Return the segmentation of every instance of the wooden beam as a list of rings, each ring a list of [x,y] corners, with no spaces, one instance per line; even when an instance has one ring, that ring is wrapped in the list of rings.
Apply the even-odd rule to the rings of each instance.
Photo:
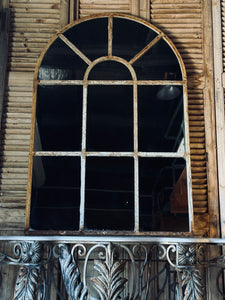
[[[60,28],[63,27],[68,24],[69,18],[68,19],[69,9],[69,0],[60,0],[60,17],[59,26]]]
[[[207,169],[208,191],[208,209],[210,218],[209,219],[209,225],[210,237],[219,237],[220,230],[219,229],[219,220],[218,197],[218,188],[217,173],[216,150],[216,139],[215,110],[214,89],[213,66],[213,49],[212,26],[212,4],[211,0],[202,0],[203,8],[203,48],[204,66],[205,82],[205,86],[203,90],[204,96],[204,106],[205,128],[205,144],[207,156]]]
[[[213,0],[212,3],[213,23],[214,51],[214,66],[215,88],[215,102],[216,122],[217,144],[218,175],[219,186],[218,184],[219,193],[220,217],[221,231],[221,238],[225,237],[225,131],[224,108],[224,92],[222,78],[223,71],[222,34],[222,30],[221,26],[222,22],[221,17],[221,4],[219,0]]]
[[[138,16],[139,18],[140,14],[140,1],[138,0],[131,0],[131,14],[135,16]]]
[[[150,21],[150,1],[146,0],[140,0],[140,16],[141,18],[146,20],[149,21]]]

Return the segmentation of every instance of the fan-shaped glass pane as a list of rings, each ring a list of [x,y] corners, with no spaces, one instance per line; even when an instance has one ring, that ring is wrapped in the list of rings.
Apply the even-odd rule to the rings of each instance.
[[[47,51],[42,61],[39,69],[38,78],[41,80],[56,80],[79,79],[83,79],[84,73],[88,65],[66,44],[58,37],[51,45]]]
[[[119,62],[110,60],[109,60],[98,63],[96,66],[94,66],[89,75],[88,79],[91,80],[132,80],[132,77],[130,72],[126,66]]]
[[[89,20],[81,23],[67,30],[64,34],[74,45],[92,61],[100,57],[107,55],[108,51],[108,18],[97,18],[95,19]]]
[[[147,45],[158,35],[155,31],[144,25],[134,21],[123,18],[113,18],[113,43],[112,54],[116,56],[122,57],[128,61],[130,60]]]
[[[167,42],[161,39],[133,64],[136,73],[139,80],[182,80],[182,75],[180,66],[177,58],[174,52]]]

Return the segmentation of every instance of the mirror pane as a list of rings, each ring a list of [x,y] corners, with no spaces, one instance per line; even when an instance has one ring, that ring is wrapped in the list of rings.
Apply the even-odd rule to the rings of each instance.
[[[112,85],[108,86],[104,85],[105,86],[88,86],[87,117],[87,151],[133,151],[133,86],[122,86]]]
[[[36,123],[35,134],[34,151],[79,151],[81,148],[81,139],[82,117],[82,106],[83,100],[82,98],[83,90],[82,86],[46,86],[38,86],[36,110]]]
[[[186,163],[184,159],[180,158],[139,158],[139,167],[140,211],[140,231],[189,231],[188,214],[187,185],[186,168]]]
[[[34,157],[33,164],[32,192],[31,203],[31,216],[30,227],[31,229],[52,230],[79,230],[79,216],[80,194],[80,157]]]
[[[138,89],[138,134],[139,151],[148,152],[176,152],[181,147],[183,147],[184,132],[183,127],[183,92],[181,86],[156,85],[154,86],[139,86]]]
[[[85,223],[86,229],[93,230],[133,230],[134,226],[134,162],[133,158],[111,157],[88,157],[86,164],[86,176],[85,199],[86,206],[85,209]]]

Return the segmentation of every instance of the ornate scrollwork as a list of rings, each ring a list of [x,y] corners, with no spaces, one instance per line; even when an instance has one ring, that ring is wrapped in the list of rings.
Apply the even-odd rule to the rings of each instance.
[[[65,299],[67,293],[71,300],[115,300],[119,299],[128,300],[136,300],[159,299],[166,289],[170,289],[170,293],[177,299],[190,300],[199,300],[205,297],[204,274],[203,268],[217,266],[224,268],[225,262],[224,255],[214,258],[203,260],[202,246],[195,244],[167,243],[163,244],[157,243],[153,244],[112,243],[108,242],[98,243],[57,244],[53,245],[44,243],[27,241],[29,242],[18,242],[14,244],[12,256],[0,252],[0,265],[16,265],[20,267],[16,281],[14,293],[14,300],[48,299],[53,285],[60,299]],[[156,286],[158,291],[154,290]]]

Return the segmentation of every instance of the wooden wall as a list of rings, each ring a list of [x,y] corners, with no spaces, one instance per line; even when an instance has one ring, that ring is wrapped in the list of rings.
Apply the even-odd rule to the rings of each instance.
[[[2,124],[1,157],[1,178],[0,187],[1,191],[0,210],[0,227],[9,229],[16,228],[21,230],[24,226],[24,220],[27,174],[32,98],[32,83],[33,71],[39,54],[50,37],[60,28],[75,16],[80,17],[102,12],[119,12],[137,15],[147,19],[166,33],[176,45],[181,54],[187,70],[189,87],[188,92],[191,147],[191,154],[193,189],[194,208],[196,224],[195,235],[218,235],[218,222],[215,155],[215,141],[213,120],[212,80],[210,73],[211,63],[210,50],[211,44],[210,21],[209,16],[211,8],[211,0],[152,0],[148,1],[142,0],[80,0],[77,4],[73,1],[59,0],[10,0],[11,16],[11,23],[9,41],[8,76],[8,82],[5,95]],[[210,221],[214,229],[210,230]],[[207,38],[206,39],[206,23],[207,25]]]
[[[68,6],[62,0],[10,0],[9,5],[11,14],[10,23],[9,41],[8,62],[8,79],[5,94],[2,122],[1,154],[1,178],[0,187],[1,191],[0,212],[0,228],[5,229],[16,229],[20,230],[24,228],[28,165],[28,160],[30,137],[31,116],[32,104],[33,74],[36,62],[43,48],[47,42],[55,32],[67,23],[68,17],[65,19],[65,14],[68,15]]]

